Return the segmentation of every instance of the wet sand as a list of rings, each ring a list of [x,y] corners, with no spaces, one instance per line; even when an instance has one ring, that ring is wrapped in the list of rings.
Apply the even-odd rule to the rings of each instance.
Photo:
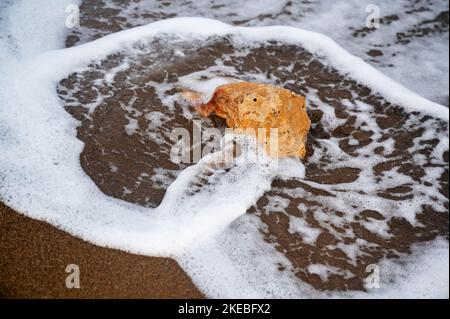
[[[0,203],[0,298],[203,298],[202,294],[175,261],[167,258],[157,258],[135,255],[111,249],[103,248],[92,245],[82,240],[71,236],[43,222],[33,220],[18,214]],[[80,269],[80,289],[68,289],[65,284],[66,278],[69,274],[64,271],[68,264],[77,264]]]

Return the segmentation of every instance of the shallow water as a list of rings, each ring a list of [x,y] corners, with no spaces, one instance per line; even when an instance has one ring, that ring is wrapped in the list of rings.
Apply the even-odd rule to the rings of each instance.
[[[209,20],[188,19],[171,21],[133,30],[68,50],[51,52],[27,63],[3,67],[14,83],[3,80],[1,93],[6,106],[1,113],[3,158],[1,164],[2,182],[0,194],[3,201],[31,217],[45,220],[62,229],[94,243],[138,253],[174,257],[205,293],[213,297],[384,297],[393,295],[413,297],[446,296],[441,287],[448,286],[448,274],[432,271],[434,263],[448,269],[448,116],[443,108],[405,89],[347,53],[323,36],[292,29],[237,29]],[[296,162],[281,163],[283,167],[297,168],[301,173],[273,171],[269,165],[256,166],[238,163],[226,169],[210,169],[207,160],[195,165],[173,163],[170,159],[170,132],[175,127],[191,129],[197,115],[178,94],[187,87],[210,95],[216,84],[236,80],[258,81],[282,86],[307,97],[309,114],[313,124],[308,139],[308,154],[303,164]],[[381,290],[365,290],[364,284],[369,264],[381,267]],[[224,123],[216,118],[202,119],[202,126],[224,129]],[[80,30],[88,36],[93,29],[111,33],[99,25]],[[421,283],[413,283],[413,276],[421,277]]]
[[[378,263],[383,257],[396,258],[409,252],[412,244],[448,235],[448,169],[447,122],[391,103],[371,89],[334,69],[329,62],[299,46],[275,42],[268,44],[247,44],[238,37],[211,38],[204,42],[186,42],[181,39],[164,37],[109,57],[88,67],[86,71],[74,74],[60,83],[58,90],[68,112],[81,121],[77,135],[86,145],[80,157],[86,172],[106,194],[149,207],[159,206],[167,187],[186,166],[174,164],[170,159],[170,132],[175,127],[192,128],[192,119],[200,119],[177,95],[183,88],[200,89],[209,81],[222,77],[228,81],[235,80],[258,81],[283,86],[307,97],[310,117],[313,123],[308,139],[308,155],[304,161],[306,178],[275,179],[270,188],[247,213],[255,219],[262,240],[271,245],[289,261],[289,270],[300,279],[318,289],[333,290],[362,289],[367,265]],[[193,191],[206,192],[214,181],[207,176],[199,176]],[[203,126],[224,128],[223,121],[206,119]],[[118,66],[124,66],[106,86],[107,76]],[[224,196],[218,192],[210,196]],[[184,56],[176,56],[180,50]],[[130,122],[136,123],[130,130]]]
[[[229,1],[207,0],[193,1],[187,0],[165,1],[150,1],[146,0],[130,1],[105,0],[101,1],[85,0],[80,7],[81,17],[81,29],[73,32],[66,40],[66,45],[71,46],[89,41],[111,33],[167,18],[192,16],[211,18],[239,26],[258,26],[281,25],[293,26],[326,34],[352,53],[381,70],[386,74],[416,92],[438,103],[448,106],[449,102],[449,37],[448,2],[439,0],[363,0],[345,1],[311,0],[304,1],[276,0]],[[380,17],[380,28],[367,28],[366,20],[371,11],[369,5],[378,5]]]

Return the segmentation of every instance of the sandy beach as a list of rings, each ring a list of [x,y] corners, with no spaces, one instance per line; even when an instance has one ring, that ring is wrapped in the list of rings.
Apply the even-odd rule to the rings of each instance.
[[[207,297],[312,298],[449,297],[442,290],[449,278],[433,273],[448,253],[449,166],[448,129],[448,83],[448,62],[448,44],[448,5],[411,0],[390,6],[388,1],[382,1],[381,30],[364,27],[365,7],[328,6],[326,1],[267,2],[267,8],[248,6],[244,12],[236,0],[224,5],[219,2],[102,1],[80,0],[80,28],[62,30],[54,47],[9,41],[6,55],[11,61],[21,49],[35,46],[38,53],[59,49],[38,61],[48,70],[30,62],[38,77],[16,81],[14,86],[0,81],[0,97],[9,103],[0,113],[0,147],[4,147],[4,158],[0,158],[0,199],[26,209],[22,215],[0,202],[0,298],[203,298]],[[258,82],[280,86],[306,98],[311,126],[306,144],[306,157],[300,161],[282,162],[288,169],[262,174],[254,163],[236,164],[225,168],[172,160],[175,127],[194,135],[194,121],[223,135],[226,128],[225,121],[214,115],[202,119],[179,93],[189,90],[207,96],[220,84],[238,81]],[[4,67],[10,76],[23,76],[21,67],[33,59],[34,50]],[[66,288],[67,266],[74,263],[80,270],[80,289]],[[382,290],[371,290],[366,286],[372,267],[380,268]],[[21,29],[0,15],[0,25],[12,26],[8,38],[24,41]],[[319,23],[341,13],[343,18],[335,27]],[[287,25],[283,32],[261,27],[271,25]],[[147,23],[174,18],[154,28]],[[218,20],[180,18],[200,15]],[[200,139],[199,147],[204,148],[209,141]],[[430,67],[420,67],[425,58]],[[424,264],[424,255],[434,262]],[[59,229],[69,230],[75,237]]]
[[[134,255],[119,251],[95,246],[77,238],[71,236],[45,223],[27,218],[0,204],[0,298],[204,298],[202,294],[175,261],[167,258],[157,258]],[[80,289],[68,289],[65,284],[66,277],[70,275],[64,271],[69,264],[77,264],[80,268]]]

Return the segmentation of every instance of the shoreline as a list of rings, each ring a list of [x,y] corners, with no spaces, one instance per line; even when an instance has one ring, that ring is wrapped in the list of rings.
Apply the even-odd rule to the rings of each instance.
[[[0,202],[0,277],[0,298],[150,298],[205,298],[192,281],[175,261],[169,258],[151,257],[136,255],[112,249],[96,246],[74,237],[44,222],[31,219],[14,211]],[[68,289],[65,284],[68,274],[65,270],[68,264],[75,264],[79,266],[80,272],[80,289]]]
[[[82,170],[104,195],[146,207],[158,207],[168,187],[185,167],[169,162],[170,147],[169,128],[180,127],[190,130],[192,119],[182,115],[175,99],[179,85],[191,81],[203,88],[205,81],[220,77],[258,81],[260,75],[299,94],[311,96],[310,113],[312,123],[304,180],[277,179],[245,214],[253,214],[257,236],[250,237],[244,228],[223,235],[232,250],[216,245],[179,259],[189,277],[174,259],[138,255],[97,246],[95,238],[92,244],[57,229],[68,221],[83,226],[84,220],[102,225],[98,212],[108,212],[108,207],[83,205],[75,211],[68,205],[61,205],[59,211],[70,217],[52,225],[22,215],[29,207],[15,211],[0,203],[0,298],[205,298],[192,281],[207,290],[222,293],[223,283],[237,282],[234,292],[240,292],[242,273],[238,266],[254,267],[252,274],[262,293],[278,292],[282,296],[297,296],[287,293],[286,287],[299,281],[320,292],[363,291],[368,266],[409,256],[416,244],[434,241],[438,236],[447,239],[444,252],[448,260],[448,118],[423,116],[421,104],[418,112],[407,112],[406,107],[419,101],[404,93],[404,100],[390,84],[382,81],[366,86],[370,74],[352,77],[338,68],[339,63],[323,63],[323,59],[300,46],[277,45],[272,43],[244,52],[226,38],[197,46],[194,42],[173,42],[162,39],[140,47],[138,56],[129,51],[106,57],[81,73],[72,73],[58,83],[56,90],[66,112],[79,122],[77,137],[85,146],[79,156]],[[7,164],[21,172],[19,153],[29,173],[50,172],[44,177],[58,176],[43,183],[40,175],[18,181],[21,187],[29,187],[28,195],[47,185],[64,185],[64,172],[50,152],[24,152],[28,145],[46,145],[59,130],[49,131],[48,138],[24,139],[23,147],[10,141],[9,127],[22,129],[29,137],[36,136],[33,123],[51,123],[47,116],[27,119],[43,103],[19,103],[6,93],[6,109],[20,106],[19,116],[7,116],[5,136],[7,173],[17,174]],[[66,47],[89,42],[95,38],[165,17],[147,15],[154,10],[139,0],[122,8],[83,0],[81,7],[82,28],[67,34]],[[376,47],[367,63],[379,66],[392,60],[392,71],[402,67],[388,48]],[[209,194],[217,181],[226,180],[227,172],[193,180],[193,193]],[[73,264],[79,266],[81,289],[68,289],[66,267]],[[366,36],[365,30],[350,29],[342,38],[344,44],[371,44],[360,40]],[[114,239],[121,239],[118,233],[132,215],[124,211],[108,234]],[[164,244],[168,236],[143,236],[132,243],[145,244]],[[5,33],[20,44],[35,20],[20,35],[15,28]],[[423,294],[436,292],[436,285],[426,285],[412,292],[420,298]],[[445,22],[420,18],[428,26],[442,26],[435,32],[445,32]],[[59,193],[56,186],[46,193],[61,199],[73,190]],[[414,266],[421,255],[411,260],[408,275],[417,278]],[[304,26],[301,21],[294,21],[288,13],[282,21],[293,22],[293,27]],[[229,68],[217,72],[217,59],[226,61]],[[208,118],[208,126],[222,129],[226,126]],[[8,89],[16,73],[7,69],[13,76],[7,76],[4,87]],[[289,271],[296,275],[281,283],[277,280]],[[5,57],[11,59],[16,50],[8,44]],[[144,225],[138,224],[142,234],[154,235]],[[181,206],[180,213],[196,211],[188,206]],[[398,21],[408,20],[400,7]],[[28,45],[38,51],[52,46]],[[278,267],[265,267],[271,257]],[[53,30],[60,30],[61,25],[55,17]],[[400,57],[404,51],[400,45],[394,51]],[[277,254],[265,250],[266,245],[275,248]],[[240,190],[232,184],[222,183],[229,189]],[[329,59],[347,64],[350,59]],[[32,12],[34,7],[27,5],[23,12]],[[434,272],[430,270],[424,278],[432,279]],[[395,97],[404,102],[396,104],[389,97]],[[256,238],[248,245],[241,245],[249,238]],[[402,39],[413,41],[415,33]],[[214,267],[218,261],[225,265],[231,267]],[[238,177],[246,177],[245,170],[240,170]],[[168,119],[163,126],[158,124],[163,117]],[[208,254],[222,248],[223,254]],[[328,34],[327,29],[317,28],[320,33]],[[201,220],[202,224],[209,228],[208,220]],[[232,202],[242,199],[239,192],[236,197]],[[37,126],[47,133],[47,126]],[[433,265],[446,265],[441,260]],[[6,18],[17,19],[12,13]],[[275,289],[266,288],[272,282]],[[182,57],[177,53],[182,46]],[[173,112],[166,105],[173,105]]]

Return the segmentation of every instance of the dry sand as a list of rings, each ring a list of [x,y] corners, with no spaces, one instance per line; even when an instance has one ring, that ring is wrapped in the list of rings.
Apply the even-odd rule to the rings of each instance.
[[[130,254],[116,250],[98,247],[71,236],[43,222],[30,219],[17,213],[0,203],[0,298],[203,298],[202,294],[173,259],[149,257]],[[65,271],[67,264],[77,264],[80,269],[80,289],[68,289],[65,284],[66,278],[69,274]]]

